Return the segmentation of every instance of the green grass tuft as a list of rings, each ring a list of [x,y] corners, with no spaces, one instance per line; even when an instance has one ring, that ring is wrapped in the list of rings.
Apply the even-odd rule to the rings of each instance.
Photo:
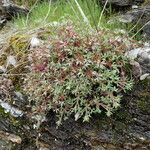
[[[51,3],[51,4],[46,2],[40,3],[39,3],[32,8],[29,14],[30,15],[26,17],[24,16],[20,16],[16,19],[14,19],[14,23],[19,29],[26,28],[33,28],[47,25],[48,24],[54,22],[59,22],[63,20],[68,21],[66,20],[70,20],[74,22],[75,23],[79,22],[81,24],[85,24],[84,19],[76,4],[74,0],[66,1],[61,0],[56,2]],[[81,1],[83,0],[78,0],[78,2],[82,10],[89,22],[90,26],[96,29],[98,28],[99,17],[100,17],[102,9],[100,5],[95,1],[97,0],[89,0]],[[110,16],[106,17],[103,14],[101,21],[100,27],[103,28],[107,28],[112,30],[118,28],[122,28],[126,27],[124,26],[120,23],[117,21],[116,21],[112,23],[108,22]],[[107,13],[112,10],[107,9]]]

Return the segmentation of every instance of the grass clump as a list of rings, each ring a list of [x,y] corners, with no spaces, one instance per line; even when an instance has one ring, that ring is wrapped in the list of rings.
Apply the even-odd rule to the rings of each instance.
[[[63,20],[71,20],[75,23],[79,21],[81,25],[85,23],[85,19],[86,18],[89,25],[94,28],[97,29],[99,28],[99,24],[101,28],[108,28],[114,30],[112,29],[120,28],[120,29],[125,27],[125,26],[117,21],[113,22],[108,22],[109,18],[112,15],[107,15],[107,19],[102,13],[102,9],[100,5],[97,1],[98,0],[83,0],[85,1],[79,0],[77,1],[83,13],[83,14],[81,12],[79,9],[78,5],[75,2],[75,0],[68,0],[66,1],[62,0],[58,0],[60,1],[52,2],[50,0],[48,4],[48,2],[38,3],[32,7],[31,6],[31,11],[30,11],[28,16],[27,17],[23,16],[19,16],[19,18],[15,19],[14,22],[18,28],[35,28],[47,25],[52,23],[53,22],[57,23]],[[111,13],[111,10],[107,9],[108,10],[104,9],[107,11],[107,14]],[[84,14],[85,18],[84,19],[83,15]]]
[[[128,62],[127,58],[123,54],[127,47],[123,42],[116,39],[116,35],[107,31],[93,32],[93,33],[89,30],[85,33],[80,32],[78,33],[76,29],[74,29],[73,25],[67,25],[61,27],[55,31],[56,35],[51,37],[50,48],[43,47],[34,49],[29,55],[30,61],[30,67],[31,73],[26,76],[24,83],[24,88],[25,92],[29,95],[30,102],[32,102],[33,113],[45,113],[51,109],[57,114],[58,118],[58,126],[63,120],[67,119],[70,115],[74,114],[76,120],[83,117],[83,121],[88,121],[92,114],[97,113],[101,113],[101,111],[105,111],[108,116],[110,116],[114,110],[120,106],[120,101],[122,96],[120,91],[125,91],[131,89],[133,81],[127,78],[125,71],[125,66]]]
[[[28,21],[26,17],[20,17],[16,20],[14,21],[18,27],[33,27],[42,26],[49,23],[54,21],[58,22],[65,18],[68,19],[69,19],[75,22],[78,21],[83,22],[80,20],[83,20],[82,16],[74,0],[65,1],[63,0],[58,0],[60,1],[52,2],[50,0],[48,4],[48,2],[38,3],[35,6],[31,7],[32,11],[28,14],[30,15],[28,19]],[[97,5],[96,0],[91,1],[84,1],[80,0],[78,1],[81,8],[83,9],[86,16],[89,20],[92,25],[96,23],[100,14],[100,7]],[[90,10],[89,8],[90,6]]]

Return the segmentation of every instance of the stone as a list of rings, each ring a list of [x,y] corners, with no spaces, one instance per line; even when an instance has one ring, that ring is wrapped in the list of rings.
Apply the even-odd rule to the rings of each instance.
[[[4,66],[0,66],[0,74],[5,73],[6,72],[6,68]]]
[[[28,15],[26,14],[30,11],[24,7],[13,4],[9,3],[11,4],[3,5],[3,7],[5,12],[9,17],[21,15]]]
[[[135,5],[139,5],[143,3],[145,1],[143,0],[108,0],[108,4],[111,4],[114,8],[123,7]],[[106,1],[107,0],[102,0],[102,3],[105,3]]]
[[[20,110],[12,106],[6,102],[3,102],[1,99],[0,101],[0,105],[3,109],[4,108],[5,113],[9,113],[8,112],[14,117],[19,117],[23,116],[23,112]]]
[[[132,74],[135,75],[133,76],[137,78],[141,76],[142,76],[142,69],[139,63],[135,61],[131,61],[130,64],[131,66],[132,64]]]
[[[11,17],[15,17],[19,15],[27,15],[29,11],[27,8],[20,6],[17,5],[13,3],[8,0],[0,0],[0,29],[6,24],[7,20],[9,20],[13,18]]]
[[[133,68],[133,73],[136,77],[140,77],[141,80],[143,80],[148,77],[150,76],[150,47],[146,47],[148,46],[141,48],[137,48],[130,51],[125,54],[125,55],[131,59],[132,59],[131,64]]]
[[[150,22],[148,23],[144,26],[142,30],[143,30],[143,33],[146,38],[146,39],[150,40]]]
[[[5,17],[1,16],[0,19],[0,29],[3,28],[7,21]]]
[[[150,76],[150,73],[145,73],[144,75],[140,76],[140,80],[145,80],[146,78]]]
[[[148,5],[144,7],[140,7],[136,9],[131,9],[133,10],[129,11],[123,15],[121,15],[118,19],[120,22],[125,23],[132,23],[136,25],[137,26],[141,27],[141,32],[142,30],[143,34],[146,38],[148,41],[150,38],[150,5]]]
[[[108,0],[108,3],[113,5],[120,6],[127,6],[131,5],[131,0]]]
[[[30,42],[30,46],[33,48],[39,47],[41,44],[40,38],[39,40],[37,37],[32,37]]]
[[[133,23],[137,23],[138,20],[139,22],[139,23],[143,25],[149,21],[150,19],[150,6],[147,6],[143,7],[139,7],[138,9],[134,9],[128,12],[124,15],[123,14],[122,18],[126,18],[126,19],[130,16],[132,16],[132,21]]]

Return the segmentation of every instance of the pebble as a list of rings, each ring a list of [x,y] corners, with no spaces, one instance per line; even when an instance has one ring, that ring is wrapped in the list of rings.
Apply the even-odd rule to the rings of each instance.
[[[32,37],[31,40],[30,44],[32,48],[35,48],[40,46],[41,44],[40,38],[39,40],[37,37]]]

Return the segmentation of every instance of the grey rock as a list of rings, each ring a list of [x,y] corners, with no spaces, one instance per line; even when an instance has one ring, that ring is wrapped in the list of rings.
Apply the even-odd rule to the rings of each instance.
[[[150,73],[150,47],[148,52],[148,48],[147,51],[144,51],[139,54],[138,53],[137,60],[140,64],[142,67],[142,72],[145,73]]]
[[[145,135],[150,138],[150,131],[146,131],[148,132],[145,132]]]
[[[131,5],[131,0],[109,0],[108,3],[119,6],[127,6]]]
[[[15,117],[19,117],[23,116],[23,112],[20,110],[10,105],[6,102],[3,102],[1,99],[0,101],[0,105],[3,109],[4,107],[5,113],[9,113],[8,112],[13,116]]]
[[[125,23],[131,23],[133,21],[134,17],[132,15],[128,14],[120,16],[119,15],[118,19],[120,22]]]
[[[7,21],[5,17],[3,16],[1,16],[0,19],[0,29],[3,28]]]
[[[144,47],[142,47],[131,50],[128,52],[127,51],[128,56],[134,58],[134,59],[138,57],[139,55],[139,57],[142,56],[140,57],[149,59],[150,47],[146,46]],[[148,44],[148,43],[147,42],[147,44]]]
[[[144,26],[143,29],[144,37],[145,35],[146,39],[150,40],[150,22]]]
[[[1,28],[6,24],[7,20],[9,20],[13,18],[11,17],[15,17],[19,15],[28,15],[26,14],[30,11],[28,9],[21,6],[19,6],[13,3],[8,0],[0,0],[0,28]]]
[[[138,20],[140,24],[143,25],[149,21],[150,19],[150,6],[146,6],[144,7],[139,7],[139,8],[128,12],[124,15],[123,16],[124,18],[128,18],[128,16],[132,16],[133,19],[132,20],[133,23],[136,23]]]
[[[140,80],[143,80],[150,77],[150,73],[145,73],[144,75],[140,76]]]
[[[133,75],[137,78],[141,76],[142,76],[142,69],[139,63],[135,61],[131,61],[130,63],[132,66],[132,71]]]
[[[0,74],[5,73],[6,72],[6,68],[4,66],[0,66]]]
[[[108,4],[112,4],[111,5],[115,7],[113,8],[123,7],[135,5],[139,5],[145,1],[143,0],[108,0]],[[102,0],[102,3],[105,3],[106,1],[107,0]]]
[[[27,97],[20,92],[18,91],[14,91],[12,98],[13,99],[11,103],[11,105],[15,107],[16,108],[17,108],[22,111],[26,111],[28,103]]]
[[[144,7],[140,7],[136,9],[134,9],[126,13],[125,14],[120,16],[118,20],[121,22],[126,23],[132,23],[137,25],[140,26],[144,36],[145,36],[148,41],[150,38],[150,5],[148,5]]]
[[[26,14],[30,11],[29,10],[23,7],[22,7],[11,3],[7,5],[3,5],[4,10],[8,16],[16,16],[21,14],[22,15],[28,15]]]
[[[133,73],[136,77],[140,77],[141,81],[142,80],[150,76],[150,47],[143,47],[145,48],[140,48],[134,49],[126,53],[126,56],[130,58],[131,60],[132,58],[131,64],[133,67]]]
[[[8,112],[12,114],[13,116],[18,117],[22,116],[23,115],[23,111],[26,111],[28,103],[27,97],[25,95],[18,91],[15,91],[15,89],[11,81],[12,80],[10,80],[6,78],[1,77],[0,80],[0,106],[4,108],[6,113],[7,112]]]

